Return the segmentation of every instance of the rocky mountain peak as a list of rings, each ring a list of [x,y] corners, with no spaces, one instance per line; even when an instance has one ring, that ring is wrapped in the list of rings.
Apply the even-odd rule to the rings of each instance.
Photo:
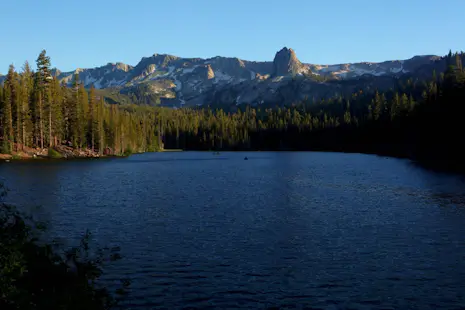
[[[170,65],[171,62],[179,60],[181,58],[176,56],[167,54],[154,54],[152,57],[153,60],[157,66],[165,67],[169,65]]]
[[[307,97],[319,98],[336,94],[351,94],[352,88],[375,87],[389,87],[393,78],[405,74],[430,78],[434,67],[438,72],[445,70],[446,63],[438,56],[417,56],[407,60],[372,63],[367,62],[323,65],[301,63],[293,49],[285,47],[276,53],[273,61],[263,61],[259,62],[230,57],[215,57],[206,59],[196,58],[183,58],[166,54],[155,54],[149,57],[143,57],[137,65],[133,66],[122,63],[110,63],[100,67],[61,72],[55,69],[51,72],[62,82],[72,86],[75,72],[79,74],[79,80],[87,87],[93,86],[99,89],[111,88],[113,93],[116,88],[123,96],[132,93],[137,94],[137,103],[159,104],[166,106],[199,106],[213,102],[220,104],[240,104],[244,103],[257,104],[286,104],[300,101]],[[294,84],[289,77],[302,75],[302,79],[296,79]],[[323,81],[331,79],[332,83],[324,83],[315,76],[320,76]],[[0,85],[6,77],[0,75]]]
[[[272,76],[275,77],[277,76],[296,75],[303,67],[302,63],[298,59],[294,50],[291,48],[284,47],[284,48],[277,52],[273,61],[273,71]]]
[[[116,67],[119,71],[120,70],[127,72],[131,69],[132,69],[132,67],[126,64],[119,62],[116,63]]]
[[[129,65],[125,64],[121,62],[118,62],[114,63],[110,62],[105,66],[103,66],[95,69],[101,69],[113,71],[118,70],[126,72],[129,72],[133,67]]]

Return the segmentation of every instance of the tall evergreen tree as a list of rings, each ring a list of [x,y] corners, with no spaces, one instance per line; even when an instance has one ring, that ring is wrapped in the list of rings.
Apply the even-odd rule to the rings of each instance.
[[[16,88],[16,76],[14,66],[10,64],[8,73],[5,81],[3,102],[2,111],[3,125],[4,129],[3,136],[3,152],[9,153],[13,151],[14,138],[13,119],[13,112],[12,110],[15,103],[17,89]]]
[[[96,125],[97,121],[96,120],[96,98],[94,85],[92,84],[90,89],[89,96],[89,101],[88,122],[88,142],[90,145],[92,150],[96,149],[95,148],[95,143]]]
[[[22,149],[24,149],[24,146],[32,146],[32,130],[33,132],[32,118],[31,103],[33,88],[33,73],[28,62],[26,61],[22,69],[20,84],[20,106],[21,130]]]
[[[45,107],[48,111],[48,119],[49,137],[50,141],[52,127],[51,120],[52,120],[51,113],[52,113],[51,100],[50,95],[51,97],[49,86],[52,80],[52,77],[50,67],[50,57],[46,55],[46,51],[42,50],[38,57],[36,61],[37,67],[36,78],[37,94],[39,114],[39,122],[40,138],[41,148],[44,148],[44,115]]]

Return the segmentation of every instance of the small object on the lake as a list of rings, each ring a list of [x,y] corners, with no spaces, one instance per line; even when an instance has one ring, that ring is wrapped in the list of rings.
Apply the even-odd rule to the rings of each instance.
[[[7,159],[7,160],[4,161],[8,163],[11,161]]]
[[[247,156],[246,158],[245,156],[244,160],[248,160]]]

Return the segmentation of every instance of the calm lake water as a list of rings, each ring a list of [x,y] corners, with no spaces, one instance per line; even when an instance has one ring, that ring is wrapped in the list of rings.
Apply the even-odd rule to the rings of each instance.
[[[40,215],[50,222],[52,234],[74,240],[89,228],[99,245],[121,245],[123,259],[108,269],[104,282],[111,286],[117,278],[128,277],[132,279],[131,295],[126,305],[127,309],[180,308],[265,308],[364,309],[465,309],[465,181],[463,177],[424,170],[408,161],[360,154],[316,153],[220,153],[185,152],[135,155],[130,158],[92,161],[21,163],[0,163],[0,179],[11,189],[7,200],[28,208],[41,204]]]

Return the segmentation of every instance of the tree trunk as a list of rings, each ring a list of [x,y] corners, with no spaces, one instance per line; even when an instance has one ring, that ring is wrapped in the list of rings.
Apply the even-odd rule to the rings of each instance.
[[[39,111],[40,125],[40,131],[41,149],[45,148],[44,147],[44,142],[43,127],[42,106],[42,97],[40,93],[39,95]]]
[[[22,144],[21,148],[23,152],[24,151],[24,147],[26,143],[26,134],[25,123],[23,119],[22,130]]]
[[[20,104],[22,105],[20,101],[18,101],[20,100],[16,101],[16,143],[15,150],[18,151],[19,151],[20,146],[22,143],[21,122],[21,109]]]
[[[52,113],[51,104],[50,102],[49,109],[49,147],[52,147],[53,146],[52,133]]]
[[[21,101],[21,107],[22,123],[21,127],[22,133],[22,143],[21,150],[24,151],[24,146],[26,143],[26,126],[25,126],[26,121],[25,104],[26,104],[24,100],[22,103]]]

